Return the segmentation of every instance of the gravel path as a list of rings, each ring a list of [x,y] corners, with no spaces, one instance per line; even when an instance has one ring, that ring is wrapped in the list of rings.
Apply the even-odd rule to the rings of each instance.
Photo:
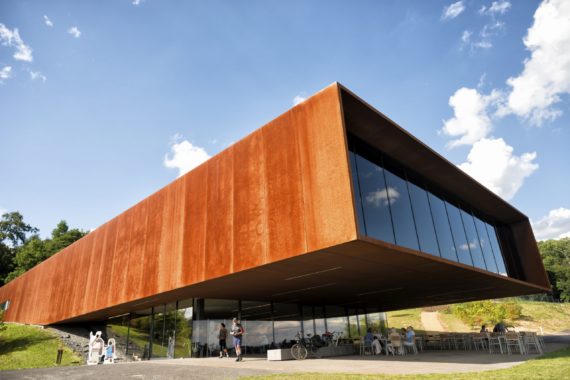
[[[441,332],[445,331],[445,330],[441,324],[439,319],[438,316],[438,312],[428,312],[422,311],[421,314],[421,320],[423,327],[425,331],[435,331],[433,332],[441,331]]]

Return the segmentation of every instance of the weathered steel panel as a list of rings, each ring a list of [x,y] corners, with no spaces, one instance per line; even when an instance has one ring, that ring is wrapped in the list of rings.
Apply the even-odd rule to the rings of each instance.
[[[233,148],[234,162],[239,163],[239,167],[233,169],[233,272],[244,270],[267,263],[267,199],[264,146],[262,131],[257,131],[245,139],[235,144]]]
[[[206,253],[205,257],[206,263],[205,279],[218,277],[227,274],[232,273],[233,257],[233,178],[233,147],[231,147],[223,153],[208,160],[207,218],[206,223],[207,228],[206,239]]]
[[[208,163],[202,165],[185,175],[183,179],[186,183],[185,206],[183,246],[182,269],[180,272],[180,279],[182,284],[190,284],[197,283],[205,279],[205,260],[206,244],[207,222],[207,210],[208,206],[207,202],[208,176]]]

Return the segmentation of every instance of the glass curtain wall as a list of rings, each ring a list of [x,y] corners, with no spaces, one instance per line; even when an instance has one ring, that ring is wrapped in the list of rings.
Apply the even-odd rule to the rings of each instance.
[[[210,357],[219,355],[220,351],[218,333],[222,322],[230,332],[233,317],[239,317],[245,332],[242,341],[242,351],[248,355],[265,355],[268,349],[291,347],[298,332],[302,331],[305,337],[309,334],[323,338],[327,332],[333,332],[345,338],[356,338],[365,335],[369,327],[375,333],[380,333],[386,329],[386,317],[385,313],[358,308],[347,308],[335,305],[315,306],[280,303],[197,298],[184,300],[169,304],[157,306],[109,320],[106,329],[109,338],[115,338],[119,350],[124,345],[127,350],[128,355],[140,360],[168,358]],[[230,335],[228,334],[227,345],[231,354],[235,355]]]
[[[405,170],[396,163],[357,139],[349,135],[350,163],[353,175],[353,183],[359,228],[364,235],[394,244],[503,275],[508,276],[495,227],[474,215],[470,210],[455,204],[429,190],[421,180],[409,179]]]

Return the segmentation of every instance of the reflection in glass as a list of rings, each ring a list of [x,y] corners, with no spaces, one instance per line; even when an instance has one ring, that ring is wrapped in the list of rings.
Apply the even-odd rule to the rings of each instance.
[[[387,188],[388,202],[390,206],[393,222],[396,244],[412,249],[419,250],[418,239],[415,229],[413,216],[406,181],[398,176],[385,169],[385,173]]]
[[[127,338],[129,334],[129,322],[130,318],[129,314],[127,314],[117,317],[113,317],[109,319],[105,327],[106,331],[106,335],[108,339],[114,338],[116,342],[116,349],[118,350],[123,347],[127,348]],[[126,352],[123,350],[123,355],[130,355],[130,352]]]
[[[429,200],[433,218],[441,255],[443,258],[454,261],[458,260],[453,240],[449,222],[445,207],[444,201],[429,192]]]
[[[486,228],[485,223],[478,218],[474,217],[476,228],[480,243],[481,248],[486,262],[487,270],[492,272],[497,273],[497,267],[492,249],[488,238],[488,234]]]
[[[364,309],[358,309],[358,318],[359,334],[360,336],[364,336],[366,334],[368,326],[367,327],[366,313]]]
[[[151,312],[152,314],[151,308],[143,311],[139,311],[132,314],[132,318],[130,324],[128,347],[129,354],[133,355],[143,360],[150,358],[150,348],[149,343],[150,339],[150,330],[152,321]]]
[[[384,170],[381,166],[377,165],[356,154],[356,159],[361,187],[362,201],[367,235],[374,238],[394,244],[394,236],[390,214],[388,193],[386,187],[384,175]]]
[[[193,307],[192,309],[193,299],[188,299],[190,300],[178,301],[178,307],[176,329],[175,352],[175,358],[188,358],[192,356],[192,325]]]
[[[242,301],[241,310],[241,323],[246,332],[242,339],[242,345],[246,354],[264,354],[272,344],[273,340],[273,325],[271,319],[271,304],[267,302],[246,301]],[[232,342],[228,347],[232,347]]]
[[[362,234],[366,234],[365,220],[364,219],[362,206],[361,191],[359,182],[358,178],[359,176],[357,168],[355,153],[351,151],[349,153],[351,169],[352,173],[352,178],[355,203],[355,207],[358,221],[358,229]]]
[[[354,309],[349,309],[348,311],[349,333],[349,337],[354,338],[358,337],[359,335],[359,329],[357,317],[356,312]]]
[[[495,228],[489,224],[486,224],[490,242],[493,250],[495,259],[498,269],[498,273],[502,275],[507,276],[508,274],[505,265],[497,235]]]
[[[480,245],[479,240],[472,215],[468,213],[461,209],[461,215],[465,229],[466,234],[468,239],[468,243],[471,254],[472,259],[475,266],[481,269],[486,270],[485,260],[484,260]]]
[[[328,330],[326,330],[324,314],[324,308],[321,306],[315,306],[314,308],[315,334],[323,336],[322,335]]]
[[[430,209],[427,192],[423,189],[408,181],[408,184],[413,212],[419,240],[419,245],[422,252],[428,253],[439,257],[439,250],[435,231]]]
[[[304,306],[302,307],[303,319],[303,331],[306,337],[309,333],[312,337],[315,333],[314,329],[313,316],[312,307],[310,306]]]
[[[282,346],[294,341],[295,337],[301,330],[301,318],[298,305],[292,304],[274,303],[274,333],[276,342]]]
[[[469,247],[459,209],[451,204],[447,202],[445,202],[446,207],[451,227],[459,262],[468,265],[473,265],[473,262],[471,258]]]
[[[344,308],[336,306],[327,306],[325,310],[327,317],[327,327],[329,332],[334,332],[342,334],[343,337],[349,337],[348,322],[347,317]]]

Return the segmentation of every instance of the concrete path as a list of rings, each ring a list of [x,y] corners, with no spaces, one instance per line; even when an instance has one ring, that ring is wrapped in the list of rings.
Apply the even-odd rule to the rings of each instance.
[[[425,331],[435,331],[433,332],[439,331],[443,332],[445,330],[440,321],[438,317],[438,312],[428,312],[422,311],[420,317],[421,315],[421,322]]]
[[[158,360],[110,365],[69,367],[0,372],[1,380],[24,379],[83,379],[87,378],[110,379],[198,379],[235,379],[243,376],[306,372],[329,373],[378,374],[414,374],[482,371],[508,368],[519,364],[538,355],[491,355],[486,352],[460,351],[435,351],[421,352],[417,355],[396,356],[354,356],[298,361],[270,362],[263,358],[245,357],[243,362],[236,362],[232,359],[221,359],[215,358]],[[547,344],[547,352],[570,346],[567,338]]]

